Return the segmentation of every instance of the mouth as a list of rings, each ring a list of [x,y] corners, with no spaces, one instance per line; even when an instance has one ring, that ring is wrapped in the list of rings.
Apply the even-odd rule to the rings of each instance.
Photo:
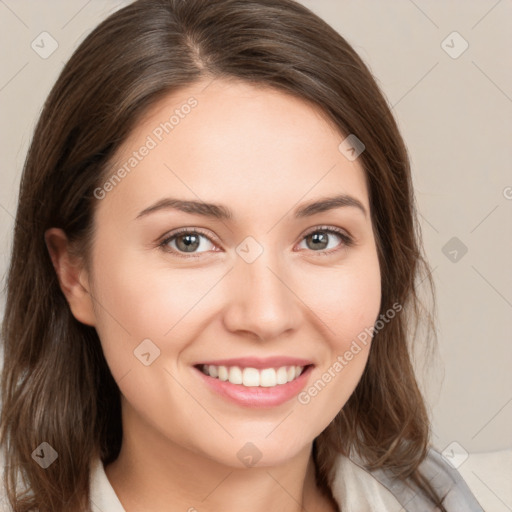
[[[297,365],[285,365],[277,367],[257,368],[248,366],[248,367],[206,364],[199,364],[194,366],[206,376],[225,382],[246,387],[255,387],[270,388],[285,385],[299,378],[312,364],[303,366]]]
[[[209,364],[201,363],[193,366],[194,372],[209,391],[232,404],[247,408],[270,408],[279,406],[291,400],[304,389],[314,368],[315,364],[295,365],[283,365],[281,360],[278,366],[261,366],[255,369],[255,364],[251,366],[242,366],[230,364]]]

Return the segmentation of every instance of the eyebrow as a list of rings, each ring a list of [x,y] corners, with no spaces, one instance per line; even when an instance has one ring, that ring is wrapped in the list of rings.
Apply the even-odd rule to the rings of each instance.
[[[183,200],[169,197],[160,200],[142,211],[137,215],[136,220],[158,211],[172,209],[192,214],[223,220],[229,220],[234,218],[233,212],[227,207],[223,205],[192,200]],[[360,211],[367,217],[367,210],[359,200],[352,196],[345,194],[341,194],[335,196],[325,197],[302,205],[294,210],[293,214],[295,218],[300,218],[312,216],[319,213],[342,207],[354,207]]]

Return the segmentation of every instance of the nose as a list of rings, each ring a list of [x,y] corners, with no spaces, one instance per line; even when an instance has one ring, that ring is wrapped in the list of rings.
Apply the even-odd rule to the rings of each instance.
[[[250,264],[242,258],[236,258],[235,267],[226,278],[225,289],[228,304],[224,311],[224,323],[226,328],[232,332],[241,333],[249,333],[255,338],[262,340],[270,340],[284,335],[288,335],[299,327],[302,316],[301,309],[304,305],[294,290],[295,283],[290,271],[284,269],[285,265],[272,255],[270,250],[265,249],[261,255]]]

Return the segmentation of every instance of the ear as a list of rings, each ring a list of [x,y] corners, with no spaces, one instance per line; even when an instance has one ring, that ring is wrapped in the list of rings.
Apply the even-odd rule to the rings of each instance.
[[[80,322],[91,326],[95,326],[95,317],[92,298],[89,292],[89,286],[87,274],[81,263],[74,260],[70,252],[68,239],[64,231],[58,228],[50,228],[45,233],[45,241],[55,270],[59,281],[60,287],[66,298],[74,317]]]

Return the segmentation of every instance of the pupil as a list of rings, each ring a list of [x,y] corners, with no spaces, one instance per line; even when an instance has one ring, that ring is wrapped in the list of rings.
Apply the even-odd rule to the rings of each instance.
[[[193,252],[193,250],[197,248],[199,244],[198,240],[199,236],[191,234],[185,234],[187,235],[183,235],[177,239],[178,241],[183,240],[185,245],[184,247],[186,252]],[[195,239],[195,241],[190,241],[191,237]]]
[[[315,243],[318,242],[322,243],[327,244],[327,238],[326,234],[322,232],[318,232],[311,235],[312,239]],[[315,246],[318,248],[318,245]]]

